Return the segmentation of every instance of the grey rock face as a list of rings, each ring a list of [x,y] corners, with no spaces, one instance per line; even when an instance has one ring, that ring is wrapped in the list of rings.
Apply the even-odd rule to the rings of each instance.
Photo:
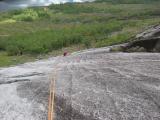
[[[1,68],[0,71],[0,120],[47,120],[48,99],[49,89],[49,74],[52,70],[56,59],[54,57],[53,59],[43,60],[44,61],[39,61],[32,63],[27,63],[25,64],[12,67],[5,68]]]
[[[158,53],[122,53],[104,53],[99,51],[98,53],[94,52],[86,53],[68,57],[63,59],[59,66],[58,74],[58,78],[56,81],[56,120],[129,120],[133,119],[138,120],[156,120],[160,119],[159,105],[160,96],[159,92],[160,78],[159,69],[160,57]]]
[[[156,25],[151,27],[145,31],[141,33],[136,36],[136,39],[147,39],[155,37],[154,38],[160,37],[160,25]]]
[[[160,40],[159,40],[156,45],[155,48],[156,51],[159,52],[160,52]]]
[[[125,51],[130,51],[134,49],[135,52],[139,52],[139,49],[136,49],[136,47],[144,47],[142,48],[146,49],[147,52],[160,52],[159,48],[160,44],[159,46],[160,42],[160,25],[156,25],[158,26],[153,26],[147,30],[137,35],[134,40],[127,45],[124,50]]]
[[[109,48],[101,48],[99,49],[92,49],[81,52],[65,57],[58,57],[26,64],[0,69],[0,120],[47,120],[49,90],[50,80],[56,72],[55,96],[55,120],[160,120],[160,72],[160,54],[156,53],[108,53]]]

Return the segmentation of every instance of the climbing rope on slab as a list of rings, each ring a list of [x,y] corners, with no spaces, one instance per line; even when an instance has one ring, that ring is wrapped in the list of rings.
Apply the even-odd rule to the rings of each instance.
[[[54,109],[55,95],[55,84],[56,76],[56,72],[57,66],[54,71],[54,73],[50,80],[51,80],[50,83],[50,90],[49,97],[48,110],[48,120],[54,120]]]

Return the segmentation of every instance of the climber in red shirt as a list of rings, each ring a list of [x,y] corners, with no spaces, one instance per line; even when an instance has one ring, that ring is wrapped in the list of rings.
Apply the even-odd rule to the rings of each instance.
[[[63,54],[63,56],[67,56],[68,52],[66,50]]]

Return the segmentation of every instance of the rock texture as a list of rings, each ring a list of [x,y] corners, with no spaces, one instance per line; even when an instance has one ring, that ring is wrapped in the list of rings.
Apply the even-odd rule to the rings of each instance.
[[[160,25],[155,25],[157,26],[153,26],[151,27],[147,30],[137,35],[133,41],[129,43],[125,48],[124,46],[124,51],[132,52],[134,51],[138,52],[140,51],[139,49],[143,47],[146,50],[144,51],[151,52],[160,52]],[[137,48],[135,50],[135,47],[139,47]]]
[[[160,53],[108,53],[112,50],[116,48],[120,49],[123,48],[127,51],[131,50],[136,51],[149,51],[160,52],[160,25],[152,27],[146,31],[137,35],[135,40],[129,44],[125,44],[103,48],[86,50],[78,52],[66,57],[57,57],[26,64],[0,69],[0,120],[47,120],[49,89],[50,80],[56,72],[55,97],[55,120],[160,120]]]
[[[156,53],[105,53],[104,50],[100,51],[88,52],[73,56],[68,57],[61,60],[58,71],[58,76],[56,82],[56,120],[160,120],[160,106],[159,102],[160,98],[160,75],[159,71],[160,65],[160,54]]]
[[[55,98],[55,120],[160,120],[160,72],[160,54],[156,53],[109,53],[109,48],[102,48],[98,49],[92,49],[81,52],[65,57],[58,57],[26,64],[0,69],[0,120],[47,120],[48,100],[50,79],[56,73]]]
[[[153,38],[160,37],[160,25],[155,25],[153,26],[152,26],[145,31],[137,35],[136,34],[136,39],[147,39],[151,38],[155,37]]]
[[[28,63],[21,65],[5,68],[0,68],[0,120],[47,120],[48,99],[49,89],[49,82],[50,84],[49,78],[49,74],[52,70],[54,67],[54,65],[56,58],[51,58],[51,59],[29,63]]]

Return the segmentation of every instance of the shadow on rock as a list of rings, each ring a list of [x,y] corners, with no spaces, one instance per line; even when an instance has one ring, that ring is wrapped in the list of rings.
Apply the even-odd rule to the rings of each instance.
[[[93,117],[93,115],[87,116],[86,116],[81,113],[80,112],[80,111],[73,109],[72,105],[72,101],[70,100],[66,100],[66,99],[59,96],[55,96],[55,108],[56,120],[99,120]]]

